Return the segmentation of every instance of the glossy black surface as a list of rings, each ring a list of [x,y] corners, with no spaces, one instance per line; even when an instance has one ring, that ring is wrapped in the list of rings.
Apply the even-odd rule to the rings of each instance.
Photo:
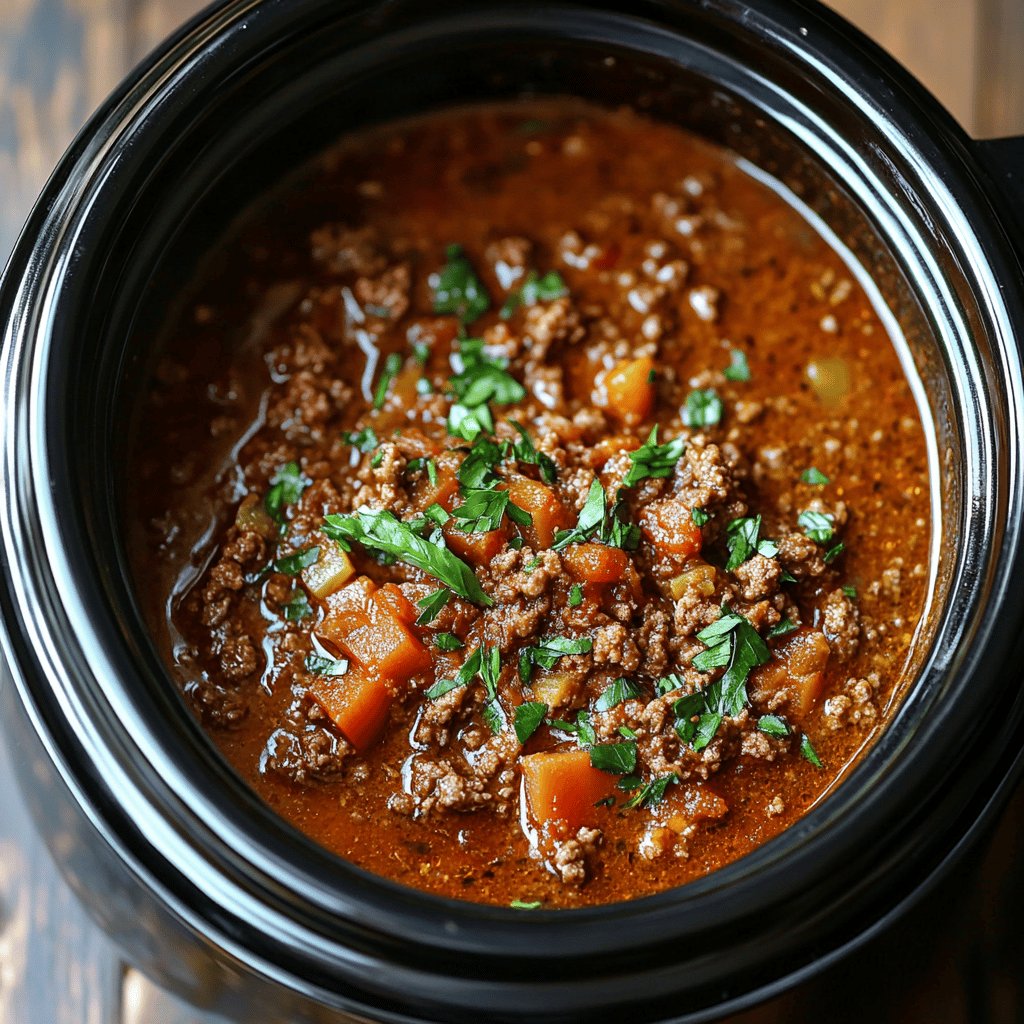
[[[46,190],[0,286],[4,323],[3,574],[0,583],[3,641],[18,687],[5,693],[4,728],[21,747],[22,778],[40,825],[83,899],[146,970],[241,1019],[331,1019],[320,1006],[350,1009],[381,1020],[574,1020],[591,1013],[628,1012],[629,1020],[706,1019],[815,971],[864,938],[933,884],[1002,802],[1019,772],[1024,704],[1018,685],[1024,607],[1012,587],[1021,570],[1021,364],[1012,329],[1024,330],[1020,266],[1007,241],[1014,143],[977,151],[932,99],[872,45],[818,5],[660,2],[630,4],[342,3],[331,0],[234,1],[199,19],[137,74],[84,131]],[[225,767],[180,704],[135,612],[118,524],[129,409],[149,356],[127,345],[140,307],[174,293],[187,267],[248,198],[340,132],[359,123],[444,103],[526,90],[641,102],[739,150],[793,185],[874,272],[907,332],[932,405],[943,461],[938,608],[919,682],[883,738],[849,780],[807,819],[755,854],[697,884],[634,903],[572,912],[530,914],[445,901],[395,886],[335,860],[273,817]]]

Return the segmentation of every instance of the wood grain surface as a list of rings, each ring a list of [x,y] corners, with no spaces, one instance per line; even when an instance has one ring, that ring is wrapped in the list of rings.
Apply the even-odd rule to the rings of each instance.
[[[842,1024],[847,1021],[1006,1024],[1024,1020],[1024,880],[1024,793],[1019,793],[980,865],[966,868],[897,928],[824,976],[771,1003],[733,1019],[733,1024]],[[172,29],[201,8],[200,0],[0,0],[0,256],[5,257],[44,180],[81,124],[131,66]],[[0,783],[0,1024],[213,1024],[123,966],[109,944],[75,904],[34,837],[16,793]],[[1024,0],[834,0],[834,6],[894,53],[938,95],[971,133],[987,137],[1024,132]],[[0,780],[10,777],[9,755],[0,749]]]

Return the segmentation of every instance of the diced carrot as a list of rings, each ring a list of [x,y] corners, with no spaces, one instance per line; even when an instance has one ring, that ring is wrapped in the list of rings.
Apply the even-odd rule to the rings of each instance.
[[[621,361],[603,376],[599,384],[599,397],[610,414],[626,424],[635,425],[647,419],[653,410],[655,398],[655,389],[653,379],[654,361],[647,356],[636,359]]]
[[[577,578],[588,582],[604,584],[617,582],[624,575],[629,559],[628,555],[621,549],[598,543],[570,544],[561,552],[571,574]]]
[[[386,583],[373,595],[373,600],[391,612],[401,621],[409,625],[414,623],[419,614],[416,608],[397,585],[392,583]]]
[[[549,486],[524,476],[512,476],[507,485],[512,503],[532,515],[532,527],[520,528],[525,540],[535,549],[551,547],[557,530],[568,528],[572,523],[572,518],[564,505]]]
[[[550,708],[556,708],[571,703],[578,695],[584,679],[579,673],[556,671],[558,670],[546,671],[542,670],[532,677],[530,688],[535,699],[544,703]]]
[[[502,549],[509,538],[510,532],[505,520],[500,529],[478,533],[469,533],[459,530],[454,519],[449,519],[442,529],[448,547],[457,555],[475,565],[487,565]]]
[[[552,820],[564,821],[573,828],[591,823],[597,818],[596,803],[610,793],[613,783],[612,776],[591,766],[589,752],[584,749],[564,752],[542,752],[520,758],[530,816],[538,827]]]
[[[319,540],[320,553],[316,562],[302,570],[301,577],[303,583],[313,596],[323,600],[331,594],[341,589],[355,574],[355,570],[347,553],[343,551],[333,541]]]
[[[442,456],[435,460],[436,471],[435,482],[431,482],[429,475],[425,473],[419,474],[419,479],[414,483],[412,495],[415,506],[421,511],[435,503],[450,511],[459,491],[459,487],[456,472],[457,464]]]
[[[366,577],[360,577],[328,598],[326,615],[318,629],[318,636],[327,643],[342,650],[361,665],[367,674],[398,682],[405,682],[414,675],[427,669],[431,665],[430,653],[417,637],[413,635],[394,609],[392,602],[398,603],[392,594],[379,598],[375,585]],[[406,608],[402,614],[410,614]]]
[[[355,672],[338,677],[316,677],[310,685],[310,693],[345,737],[358,749],[365,749],[377,739],[384,728],[393,697],[386,684],[381,680]]]
[[[638,519],[643,532],[651,542],[657,553],[663,557],[674,556],[685,558],[692,557],[700,551],[703,540],[700,528],[693,522],[690,510],[674,499],[665,499],[646,506],[640,513]]]
[[[588,451],[588,461],[592,468],[601,469],[614,456],[622,452],[636,451],[641,445],[640,440],[632,435],[627,434],[605,437],[598,441]]]
[[[805,715],[814,707],[821,695],[830,648],[826,637],[819,631],[804,627],[791,634],[775,649],[773,659],[753,672],[750,682],[750,693],[753,700],[760,701],[783,690],[789,690],[795,710],[801,715]]]
[[[675,832],[682,833],[688,826],[721,820],[727,814],[729,809],[726,801],[705,784],[695,783],[684,787],[672,786],[665,799],[658,807],[658,817]]]

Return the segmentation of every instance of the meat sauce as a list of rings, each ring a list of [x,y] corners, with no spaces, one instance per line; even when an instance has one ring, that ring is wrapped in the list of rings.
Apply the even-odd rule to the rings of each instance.
[[[506,905],[566,907],[628,899],[683,884],[739,858],[793,824],[845,774],[897,704],[929,585],[930,501],[926,442],[912,391],[885,326],[849,267],[800,213],[729,153],[635,113],[548,101],[453,110],[352,135],[277,193],[224,243],[163,336],[138,435],[161,440],[136,452],[133,564],[154,631],[186,699],[225,757],[275,811],[325,847],[370,871],[437,894]]]

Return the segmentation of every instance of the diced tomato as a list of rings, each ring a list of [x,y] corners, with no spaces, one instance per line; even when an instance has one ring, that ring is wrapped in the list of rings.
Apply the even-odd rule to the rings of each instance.
[[[380,736],[386,722],[393,697],[386,684],[380,679],[350,671],[346,675],[338,677],[316,677],[310,685],[310,693],[342,733],[357,749],[362,750],[369,746]]]
[[[397,587],[382,596],[368,578],[362,576],[327,599],[327,613],[319,628],[318,635],[326,642],[343,651],[363,668],[367,675],[397,682],[406,682],[413,676],[429,668],[431,663],[430,653],[418,638],[413,635],[399,616],[415,618],[415,610]]]
[[[556,532],[560,529],[565,529],[572,525],[572,518],[564,505],[558,498],[552,488],[543,483],[524,476],[512,476],[507,485],[512,503],[532,515],[532,527],[520,528],[524,538],[534,549],[549,548],[553,542]]]
[[[636,359],[621,361],[601,378],[599,384],[599,398],[610,414],[626,424],[635,425],[647,419],[653,410],[655,398],[655,388],[653,379],[654,361],[647,356]]]
[[[700,528],[693,522],[690,509],[673,499],[665,499],[648,505],[640,513],[638,519],[642,530],[654,547],[658,554],[664,557],[675,556],[685,559],[696,555],[701,549],[703,539]]]
[[[794,709],[800,715],[806,715],[816,704],[821,695],[825,670],[830,653],[828,641],[822,632],[804,626],[787,637],[774,651],[772,660],[752,673],[749,690],[754,701],[762,701],[783,689],[790,692]]]
[[[502,550],[510,535],[510,530],[504,519],[500,529],[478,533],[469,533],[459,530],[454,519],[450,519],[442,529],[448,547],[458,556],[474,565],[487,565]]]
[[[577,578],[588,582],[604,584],[616,582],[622,578],[626,570],[629,560],[627,553],[621,549],[598,543],[569,544],[562,552],[562,556],[571,574]]]
[[[591,766],[589,752],[584,749],[562,752],[542,752],[520,758],[529,813],[534,823],[539,827],[550,821],[560,820],[575,828],[592,823],[597,817],[596,803],[609,794],[614,783],[610,775]]]

